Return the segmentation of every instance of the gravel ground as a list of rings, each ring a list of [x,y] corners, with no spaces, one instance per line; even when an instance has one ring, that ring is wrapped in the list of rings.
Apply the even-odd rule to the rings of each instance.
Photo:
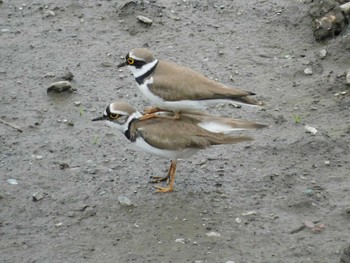
[[[287,262],[350,262],[344,251],[350,244],[350,160],[349,87],[345,83],[345,77],[350,67],[350,30],[348,26],[339,36],[317,43],[312,34],[309,1],[284,0],[234,1],[111,1],[41,1],[33,2],[4,0],[0,7],[0,119],[21,128],[23,132],[0,122],[0,262],[221,262]],[[175,191],[168,194],[157,194],[149,180],[150,175],[164,175],[170,162],[139,151],[119,132],[103,125],[91,122],[92,118],[100,116],[108,104],[115,100],[125,100],[141,110],[150,103],[139,93],[129,70],[115,68],[133,47],[149,47],[159,59],[172,61],[192,68],[227,85],[253,91],[266,105],[264,111],[244,107],[237,109],[227,104],[209,108],[212,113],[271,124],[271,128],[247,133],[256,139],[253,143],[213,147],[179,163]],[[75,75],[71,81],[73,92],[47,93],[47,88],[54,82],[67,78],[66,70]],[[152,19],[152,24],[145,24],[137,20],[138,14]],[[305,125],[317,128],[317,134],[306,133]]]

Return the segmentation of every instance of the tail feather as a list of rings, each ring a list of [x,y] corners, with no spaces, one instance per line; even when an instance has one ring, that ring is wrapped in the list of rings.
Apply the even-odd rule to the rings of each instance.
[[[181,119],[186,120],[184,119],[189,119],[190,121],[195,123],[202,128],[212,132],[221,133],[228,133],[239,130],[255,129],[259,129],[268,127],[268,125],[253,122],[249,121],[223,117],[217,116],[212,115],[201,112],[190,112],[188,111],[181,114]]]
[[[244,136],[229,136],[222,134],[222,136],[218,136],[216,133],[216,135],[209,139],[211,145],[229,144],[234,144],[249,141],[253,141],[253,138]]]
[[[236,98],[232,98],[233,101],[237,101],[236,100],[239,102],[246,104],[259,106],[263,106],[263,103],[262,102],[247,96],[243,96],[245,97]]]

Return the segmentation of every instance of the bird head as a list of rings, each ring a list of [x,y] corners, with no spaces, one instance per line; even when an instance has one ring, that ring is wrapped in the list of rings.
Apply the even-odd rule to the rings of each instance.
[[[141,113],[140,113],[134,109],[131,105],[126,102],[118,101],[120,102],[114,102],[107,106],[107,107],[102,116],[92,119],[92,121],[104,121],[109,125],[115,127],[124,132],[128,129],[129,122],[134,118],[137,118],[141,116]]]
[[[157,63],[157,61],[154,57],[151,51],[145,48],[135,48],[130,51],[125,57],[125,61],[118,65],[117,67],[120,68],[125,66],[129,66],[130,69],[134,76],[137,77],[145,73],[146,72]]]

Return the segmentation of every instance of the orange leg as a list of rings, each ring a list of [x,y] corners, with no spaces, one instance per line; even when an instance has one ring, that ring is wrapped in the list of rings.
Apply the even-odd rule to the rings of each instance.
[[[148,108],[144,109],[143,115],[146,115],[155,113],[161,111],[161,109],[157,107],[146,107]]]
[[[159,107],[147,107],[143,112],[143,116],[139,119],[141,120],[145,120],[155,118],[165,118],[169,119],[176,120],[180,119],[180,112],[178,111],[174,111],[174,112],[170,110],[158,108]],[[174,116],[170,116],[155,114],[159,112],[165,112],[174,113]]]
[[[163,110],[159,109],[160,110],[152,113],[147,113],[143,115],[143,116],[138,119],[141,120],[146,120],[154,118],[163,118],[172,120],[176,120],[180,119],[180,112],[176,111],[173,116],[169,116],[157,114],[157,112],[162,111],[171,112],[167,110]]]
[[[164,187],[156,186],[157,190],[157,192],[164,193],[173,191],[175,180],[176,170],[177,164],[177,160],[172,160],[168,173],[170,178],[169,177],[169,181],[167,187]]]

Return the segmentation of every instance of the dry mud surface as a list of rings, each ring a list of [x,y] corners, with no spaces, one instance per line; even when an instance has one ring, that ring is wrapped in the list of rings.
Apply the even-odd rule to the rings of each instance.
[[[349,87],[345,85],[345,72],[350,68],[349,29],[338,36],[321,43],[313,40],[307,2],[291,0],[253,1],[153,1],[144,3],[123,1],[5,1],[0,6],[0,119],[21,126],[23,133],[0,122],[0,262],[278,262],[341,262],[349,262],[343,251],[350,245],[350,161]],[[120,71],[115,67],[132,47],[150,47],[158,58],[173,61],[192,68],[225,84],[253,91],[266,103],[266,111],[221,105],[208,109],[213,113],[271,124],[272,128],[248,133],[256,139],[253,143],[211,148],[179,163],[175,191],[168,194],[157,194],[148,182],[151,175],[165,175],[170,160],[158,159],[134,148],[123,135],[101,123],[90,122],[92,118],[99,116],[112,100],[127,100],[141,111],[149,102],[139,93],[128,69]],[[78,91],[71,93],[47,94],[46,90],[67,68],[75,75],[71,85]],[[139,14],[153,19],[153,24],[149,26],[136,21]],[[305,124],[318,129],[316,136],[305,132]],[[132,201],[132,206],[124,206],[117,200],[122,196]],[[327,52],[326,58],[321,59],[318,52],[324,48]],[[315,222],[315,227],[305,227],[305,222]],[[312,75],[304,74],[306,68],[312,68]]]

